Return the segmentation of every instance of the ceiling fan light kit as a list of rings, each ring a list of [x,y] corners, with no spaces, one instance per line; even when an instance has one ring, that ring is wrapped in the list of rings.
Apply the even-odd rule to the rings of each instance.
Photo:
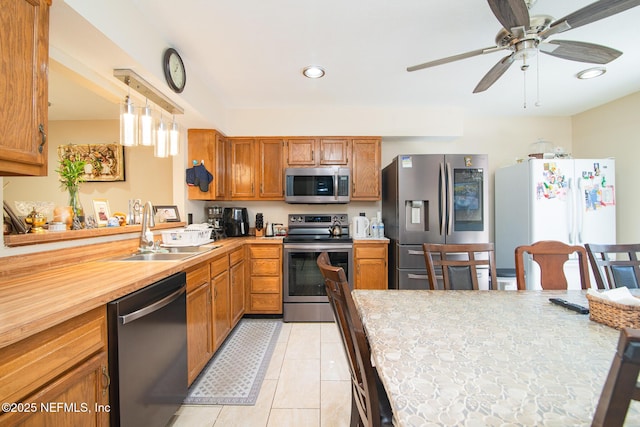
[[[498,33],[495,40],[496,45],[408,67],[407,71],[411,72],[502,50],[510,51],[510,54],[498,61],[479,82],[473,93],[483,92],[494,84],[516,60],[523,60],[521,70],[526,71],[528,67],[527,61],[540,52],[562,59],[595,64],[606,64],[618,58],[623,53],[615,49],[587,42],[564,40],[545,41],[549,37],[614,15],[640,5],[640,0],[598,0],[562,18],[555,20],[549,15],[529,16],[529,8],[536,2],[533,0],[487,0],[494,15],[503,27]],[[607,71],[602,67],[596,67],[602,70],[599,75]]]
[[[592,68],[586,69],[579,72],[576,75],[577,78],[583,80],[595,78],[601,76],[606,73],[606,68],[604,67],[594,67]]]

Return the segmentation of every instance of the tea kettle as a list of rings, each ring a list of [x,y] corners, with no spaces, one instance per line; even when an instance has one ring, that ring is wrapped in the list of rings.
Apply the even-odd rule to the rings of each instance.
[[[331,236],[341,236],[342,234],[342,228],[338,221],[335,221],[331,227],[329,229]]]

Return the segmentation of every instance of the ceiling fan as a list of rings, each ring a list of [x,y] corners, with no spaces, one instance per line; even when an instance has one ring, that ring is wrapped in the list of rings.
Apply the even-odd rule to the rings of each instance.
[[[600,20],[640,5],[640,0],[599,0],[555,21],[549,15],[538,15],[530,17],[528,7],[534,1],[528,0],[488,0],[491,10],[503,27],[496,36],[496,45],[408,67],[407,71],[411,72],[501,50],[510,50],[510,54],[498,61],[480,81],[472,93],[483,92],[494,84],[516,60],[523,59],[523,71],[528,67],[527,60],[539,51],[559,58],[588,63],[606,64],[620,56],[622,52],[612,48],[587,42],[564,40],[545,41],[550,36]]]

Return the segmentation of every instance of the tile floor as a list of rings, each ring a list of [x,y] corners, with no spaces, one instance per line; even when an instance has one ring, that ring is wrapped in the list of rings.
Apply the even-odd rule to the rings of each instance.
[[[336,323],[283,323],[279,338],[255,406],[222,406],[186,405],[182,406],[172,427],[231,427],[235,426],[250,427],[335,427],[349,426],[351,400],[349,371]]]

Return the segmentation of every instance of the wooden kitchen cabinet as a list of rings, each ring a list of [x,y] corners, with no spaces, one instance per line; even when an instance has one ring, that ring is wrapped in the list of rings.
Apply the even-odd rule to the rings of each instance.
[[[232,200],[251,200],[256,198],[256,179],[257,151],[255,148],[255,138],[229,138],[229,160],[230,196]]]
[[[229,293],[230,285],[229,260],[229,254],[225,254],[211,261],[211,284],[212,312],[211,316],[212,328],[212,337],[213,353],[217,350],[229,333],[232,327],[230,321],[230,297]]]
[[[33,408],[38,408],[36,412],[18,411],[0,413],[0,425],[25,426],[58,425],[107,426],[109,422],[108,403],[109,388],[106,306],[102,306],[4,348],[0,354],[0,401],[5,402],[15,402]],[[43,411],[41,404],[46,405],[54,402],[70,405],[78,411],[66,411],[63,407],[53,406],[50,411]],[[83,404],[92,412],[82,412]],[[96,405],[106,410],[95,411]]]
[[[331,166],[338,165],[348,165],[349,159],[349,138],[320,137],[316,138],[286,138],[287,154],[287,167],[293,167]]]
[[[351,201],[376,201],[381,200],[381,138],[371,138],[369,139],[353,139],[352,144],[351,169],[352,188]]]
[[[212,336],[212,305],[211,290],[209,272],[209,266],[205,264],[186,270],[187,278],[187,345],[188,383],[191,384],[210,359],[213,353]]]
[[[188,129],[188,157],[189,167],[193,167],[193,161],[199,163],[203,162],[206,169],[214,176],[207,192],[202,192],[198,186],[188,186],[188,198],[191,200],[227,200],[227,169],[226,165],[228,145],[226,137],[217,131],[208,129]]]
[[[245,311],[245,264],[244,247],[242,247],[237,249],[229,254],[230,272],[230,320],[231,328],[233,328],[242,317]]]
[[[0,75],[0,91],[2,95],[0,99],[0,127],[2,134],[0,141],[0,176],[18,175],[35,176],[47,176],[48,141],[48,60],[49,18],[50,0],[9,0],[2,3],[0,10],[0,20],[3,24],[0,29],[0,46],[2,46],[2,71]]]
[[[354,245],[354,266],[355,270],[354,279],[354,289],[388,289],[388,277],[387,273],[388,269],[388,243],[382,243],[372,242],[360,243],[356,242]]]
[[[264,200],[284,200],[284,140],[280,138],[270,138],[268,139],[259,139],[257,142],[259,155],[257,165],[258,175],[259,191],[258,198]]]
[[[254,244],[248,246],[249,256],[249,275],[246,313],[255,314],[282,314],[282,244]]]

